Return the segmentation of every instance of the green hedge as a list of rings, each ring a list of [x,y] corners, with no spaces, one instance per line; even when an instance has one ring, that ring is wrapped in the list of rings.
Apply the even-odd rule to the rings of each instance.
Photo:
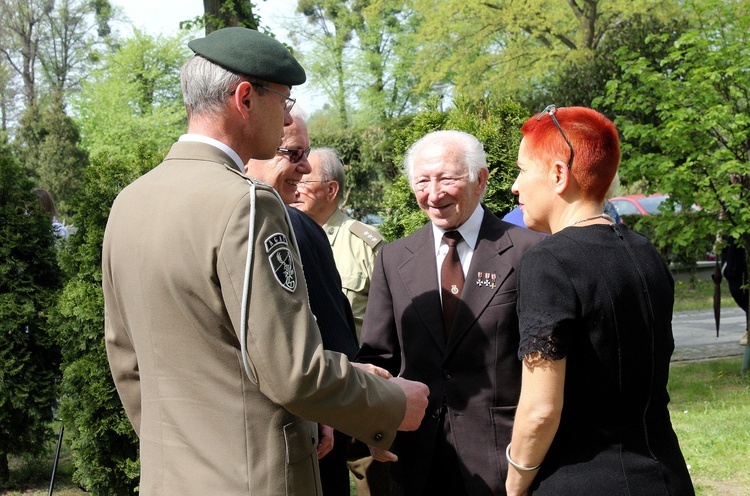
[[[94,158],[86,171],[83,187],[74,199],[76,232],[62,258],[62,264],[70,277],[53,315],[64,360],[61,405],[61,413],[72,448],[75,467],[74,480],[89,491],[98,495],[123,495],[136,493],[139,471],[137,438],[125,414],[113,383],[107,360],[103,336],[103,296],[101,286],[101,251],[104,232],[110,209],[117,194],[128,184],[159,163],[163,157],[140,148],[134,158],[123,158],[100,155]]]
[[[56,243],[49,215],[40,208],[33,183],[5,145],[0,144],[0,488],[8,479],[8,456],[34,455],[42,452],[46,442],[53,434],[48,428],[56,402],[56,391],[59,380],[59,352],[47,319],[48,310],[54,305],[62,281],[57,264]]]

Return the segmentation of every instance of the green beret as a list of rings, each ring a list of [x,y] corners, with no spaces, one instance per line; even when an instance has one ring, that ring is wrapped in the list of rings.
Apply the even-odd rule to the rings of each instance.
[[[269,82],[290,86],[303,84],[306,80],[305,71],[285,46],[273,38],[252,29],[241,27],[231,27],[220,29],[212,32],[205,37],[193,40],[188,43],[189,48],[202,57],[233,72],[257,78]]]

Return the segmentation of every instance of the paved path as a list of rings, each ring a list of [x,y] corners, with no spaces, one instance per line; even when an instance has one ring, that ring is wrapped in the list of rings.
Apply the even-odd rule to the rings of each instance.
[[[682,361],[724,357],[739,356],[744,353],[744,347],[739,346],[739,341],[746,329],[746,315],[739,307],[721,308],[720,329],[719,338],[716,337],[715,324],[713,310],[690,311],[675,313],[672,321],[675,344],[675,351],[672,357],[672,361]]]

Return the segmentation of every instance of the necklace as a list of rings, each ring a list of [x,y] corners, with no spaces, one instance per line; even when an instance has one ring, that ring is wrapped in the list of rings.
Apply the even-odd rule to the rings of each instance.
[[[601,214],[600,214],[589,217],[575,221],[572,225],[575,225],[584,222],[590,221],[598,218],[602,218],[610,222],[610,223],[614,223],[614,221],[611,216],[608,215],[604,213],[603,213]]]

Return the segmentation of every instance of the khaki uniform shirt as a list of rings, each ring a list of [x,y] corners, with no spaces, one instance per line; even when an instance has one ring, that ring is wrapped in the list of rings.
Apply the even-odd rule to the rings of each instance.
[[[342,280],[342,288],[351,305],[356,325],[357,337],[361,342],[361,332],[376,255],[384,243],[383,237],[375,228],[353,219],[340,210],[338,208],[323,226],[332,248],[336,265]]]

